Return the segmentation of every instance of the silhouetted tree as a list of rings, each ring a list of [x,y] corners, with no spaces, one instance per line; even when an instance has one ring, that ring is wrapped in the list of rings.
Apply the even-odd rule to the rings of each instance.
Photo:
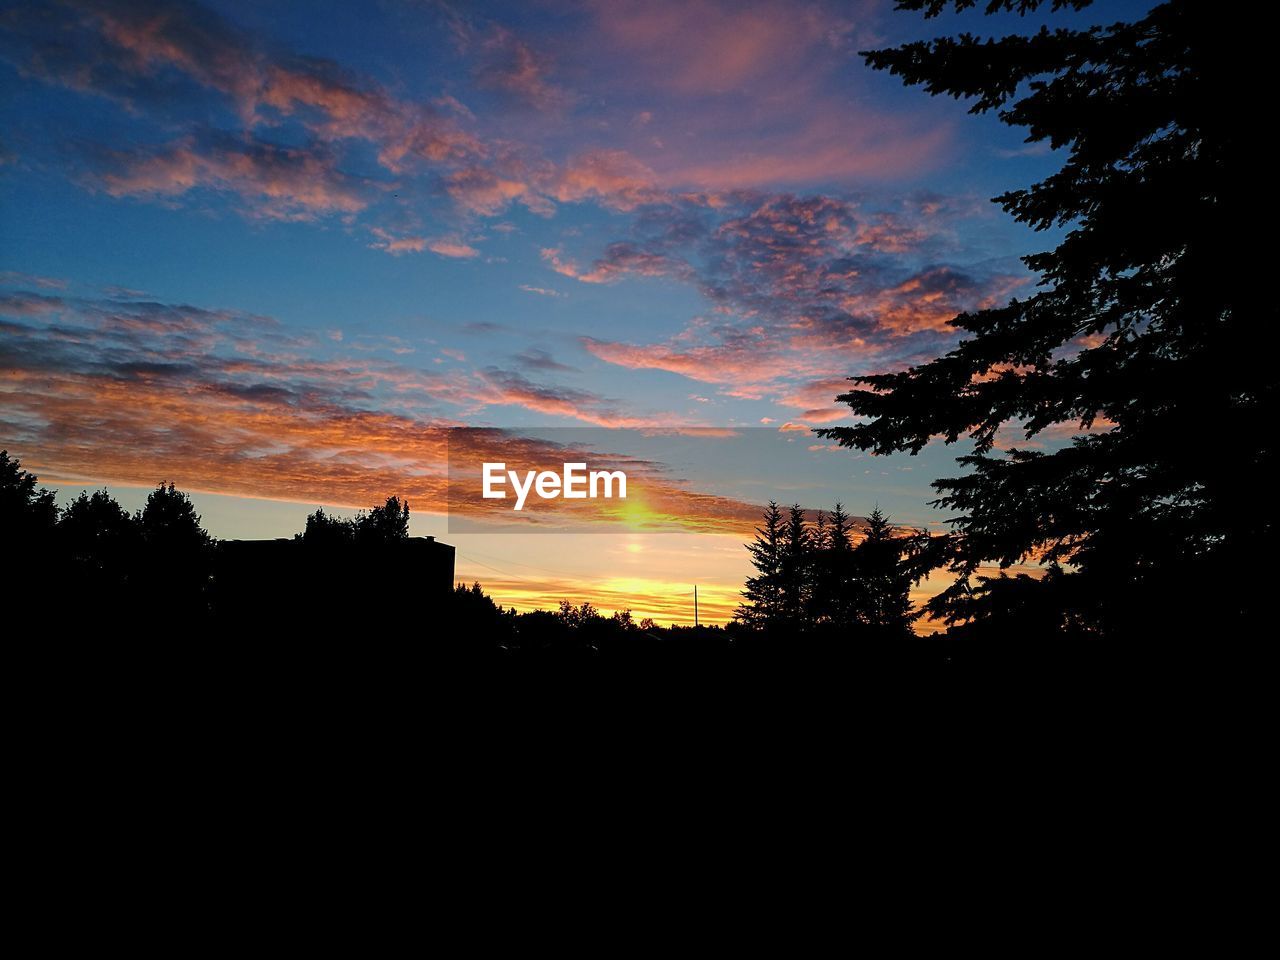
[[[149,548],[159,553],[171,553],[177,555],[190,555],[206,550],[212,542],[210,536],[203,528],[201,519],[188,495],[171,482],[167,485],[162,483],[150,493],[144,506],[137,515],[140,533]]]
[[[845,513],[842,503],[837,500],[829,516],[827,534],[824,544],[827,548],[837,552],[844,552],[852,549],[851,533],[853,528],[852,519]]]
[[[776,502],[771,501],[764,512],[761,526],[756,528],[756,538],[747,547],[757,573],[746,581],[742,595],[745,602],[738,607],[734,618],[753,628],[767,628],[779,625],[783,619],[783,558],[783,518]]]
[[[855,620],[880,636],[910,636],[912,619],[909,593],[912,583],[911,570],[904,561],[904,552],[908,546],[907,538],[895,534],[889,520],[877,507],[867,516],[865,537],[850,553],[852,577],[845,585],[850,592],[849,612]]]
[[[360,512],[356,517],[348,519],[326,514],[322,507],[307,517],[305,529],[299,537],[310,545],[322,548],[338,548],[355,543],[365,546],[376,546],[407,540],[410,511],[408,503],[393,495],[387,499],[384,505]]]
[[[934,566],[932,559],[921,559],[923,545],[931,542],[925,534],[898,532],[878,507],[867,517],[865,534],[856,546],[852,542],[853,523],[839,502],[824,523],[809,526],[799,505],[791,507],[785,520],[772,501],[754,542],[747,545],[759,574],[748,579],[736,620],[751,628],[774,628],[793,634],[817,629],[826,637],[857,634],[885,639],[908,637],[914,617],[909,596],[910,587]]]
[[[855,621],[853,610],[855,605],[851,538],[852,520],[844,511],[841,503],[837,502],[814,539],[814,555],[812,565],[811,621],[818,626],[849,628]]]
[[[1266,248],[1245,225],[1270,222],[1259,206],[1274,203],[1252,125],[1225,108],[1246,94],[1260,63],[1234,20],[1214,4],[1170,0],[1134,22],[989,39],[963,34],[864,54],[869,64],[935,93],[970,98],[975,114],[997,109],[1001,121],[1027,130],[1027,141],[1065,150],[1062,168],[1040,183],[995,198],[1016,219],[1037,229],[1071,227],[1055,249],[1023,258],[1042,280],[1034,295],[953,319],[965,338],[946,356],[902,372],[853,378],[860,388],[839,397],[868,422],[817,431],[846,445],[885,454],[970,435],[976,444],[962,476],[936,481],[940,505],[959,514],[954,531],[931,550],[955,572],[957,581],[929,604],[930,612],[954,622],[976,616],[982,603],[1052,588],[1058,626],[1082,623],[1105,636],[1136,637],[1197,619],[1237,627],[1259,623],[1266,592],[1232,583],[1232,578],[1259,567],[1263,549],[1275,542],[1274,512],[1265,508],[1276,473],[1279,332]],[[972,582],[981,564],[1009,565],[1029,560],[1063,565],[1061,578],[1017,581],[1017,588],[974,593]],[[1095,431],[1060,448],[992,452],[1005,425],[1031,437],[1058,426]],[[900,0],[898,6],[935,16],[950,5],[942,0]],[[986,9],[1035,10],[1038,0],[993,0]]]
[[[58,515],[54,494],[42,487],[37,490],[38,477],[23,469],[18,459],[10,458],[7,451],[0,451],[0,523],[7,538],[24,541],[46,537],[52,532]]]
[[[801,507],[796,503],[790,507],[781,542],[781,592],[780,601],[782,618],[785,625],[792,630],[803,629],[811,625],[810,610],[812,576],[813,542]]]
[[[573,628],[584,628],[589,626],[597,620],[602,619],[597,609],[588,601],[576,606],[568,600],[562,600],[559,605],[557,616],[566,626]]]
[[[91,587],[105,594],[121,590],[129,583],[133,565],[137,562],[141,535],[140,523],[103,489],[91,493],[83,492],[61,512],[57,526],[58,547],[64,552],[83,588]],[[124,599],[117,594],[115,599]]]
[[[456,585],[452,599],[449,623],[457,625],[465,625],[465,629],[446,630],[437,642],[447,645],[453,655],[465,654],[471,657],[494,656],[513,643],[516,618],[515,609],[506,610],[485,593],[478,582],[474,582],[470,588],[460,583]]]
[[[307,517],[304,531],[296,536],[304,541],[309,547],[328,548],[340,547],[354,543],[356,531],[355,522],[350,519],[333,516],[325,513],[323,508],[319,508]]]
[[[53,494],[43,488],[37,488],[38,477],[22,469],[18,460],[0,450],[0,539],[4,552],[3,569],[0,573],[0,591],[5,595],[4,616],[6,635],[16,636],[32,630],[47,629],[49,612],[61,601],[52,536],[57,517],[57,509]]]
[[[114,544],[131,538],[139,530],[135,519],[104,489],[91,492],[83,491],[61,511],[58,521],[60,540],[76,555],[97,556],[110,549]]]
[[[409,533],[408,529],[410,510],[408,502],[393,496],[388,498],[383,506],[373,508],[367,513],[360,514],[355,520],[355,537],[358,542],[364,544],[384,544],[408,539]]]
[[[207,612],[206,594],[212,570],[212,539],[201,525],[201,519],[189,497],[171,482],[159,484],[149,495],[145,505],[137,514],[136,522],[143,552],[143,560],[136,574],[140,581],[139,589],[146,589],[148,600],[145,612],[160,626],[168,626],[180,630],[190,626],[191,618],[203,618]]]

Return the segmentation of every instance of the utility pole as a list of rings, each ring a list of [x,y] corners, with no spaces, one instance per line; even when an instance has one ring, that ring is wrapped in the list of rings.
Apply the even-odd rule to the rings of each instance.
[[[698,601],[697,586],[695,583],[694,588],[694,594],[695,616],[695,627],[699,626],[698,611]]]

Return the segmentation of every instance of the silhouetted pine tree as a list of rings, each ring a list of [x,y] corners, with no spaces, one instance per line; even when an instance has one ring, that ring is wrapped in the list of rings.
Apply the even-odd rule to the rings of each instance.
[[[839,397],[868,422],[817,431],[846,445],[881,454],[922,449],[932,438],[975,440],[963,475],[937,481],[940,505],[959,514],[954,532],[931,548],[958,577],[928,608],[955,622],[975,615],[973,581],[980,565],[1010,565],[1030,559],[1061,563],[1067,574],[1044,581],[1059,606],[1058,626],[1073,622],[1108,637],[1153,637],[1194,620],[1228,629],[1259,624],[1266,592],[1245,582],[1275,538],[1274,511],[1267,509],[1276,472],[1280,330],[1265,244],[1245,225],[1272,222],[1274,176],[1257,144],[1256,127],[1229,108],[1258,87],[1262,42],[1212,3],[1170,0],[1134,22],[989,39],[963,34],[863,54],[869,62],[933,93],[969,98],[975,113],[997,110],[1001,121],[1027,130],[1027,141],[1064,150],[1061,169],[1041,182],[996,198],[1016,219],[1037,229],[1070,227],[1055,249],[1023,258],[1042,280],[1034,295],[953,319],[965,336],[951,353],[904,372],[853,378],[860,388]],[[1007,425],[1033,436],[1058,425],[1094,430],[1060,448],[993,452],[999,429]],[[898,6],[934,16],[952,4],[940,0],[900,0]],[[1038,0],[992,0],[985,9],[1036,10]],[[1027,608],[1037,582],[1019,582],[1019,605]],[[1010,592],[982,593],[984,604]]]
[[[813,548],[812,538],[801,507],[796,503],[790,507],[786,523],[783,527],[780,548],[781,557],[780,598],[782,620],[789,629],[798,630],[811,626],[810,607],[812,592]]]
[[[853,582],[848,584],[855,621],[882,636],[910,636],[912,619],[909,592],[913,576],[903,556],[909,544],[907,537],[896,536],[889,520],[877,507],[867,516],[865,538],[851,551]]]
[[[814,589],[816,596],[817,622],[846,629],[855,624],[856,587],[854,583],[855,571],[853,565],[852,520],[844,511],[841,502],[836,502],[830,514],[822,549],[815,558]]]
[[[853,528],[852,519],[845,513],[841,502],[836,501],[830,515],[827,539],[825,545],[830,549],[837,552],[844,552],[852,549],[851,533]]]
[[[748,626],[756,628],[772,628],[782,624],[782,578],[783,518],[776,502],[771,501],[764,512],[761,526],[756,528],[756,538],[747,547],[757,574],[747,579],[742,595],[744,600],[735,613],[735,618]]]

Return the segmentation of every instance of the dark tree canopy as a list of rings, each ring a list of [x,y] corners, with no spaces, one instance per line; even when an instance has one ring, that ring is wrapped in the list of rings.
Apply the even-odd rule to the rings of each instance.
[[[162,483],[150,494],[138,517],[141,535],[150,548],[174,553],[192,555],[207,550],[213,541],[201,524],[201,519],[188,495],[171,483]]]
[[[75,557],[100,561],[105,555],[117,555],[133,549],[139,537],[139,522],[104,489],[91,493],[83,492],[62,511],[58,521],[58,534],[63,546]]]
[[[388,498],[383,506],[374,508],[356,519],[356,532],[357,540],[372,543],[384,543],[407,539],[409,535],[409,522],[410,510],[408,502],[393,496]]]
[[[321,507],[313,513],[307,516],[303,533],[296,535],[310,546],[324,548],[337,548],[354,542],[355,532],[355,525],[353,521],[328,514]]]
[[[812,524],[797,504],[784,513],[771,501],[765,510],[754,541],[746,545],[757,573],[747,579],[735,619],[747,628],[791,635],[816,631],[846,637],[854,634],[881,639],[901,639],[909,636],[915,616],[909,596],[911,587],[924,573],[917,560],[919,535],[898,531],[877,507],[866,520],[861,540],[854,545],[854,524],[839,502],[829,515],[820,512]]]
[[[980,614],[979,566],[1038,561],[1069,575],[1049,577],[1061,625],[1070,621],[1106,636],[1133,637],[1154,620],[1180,622],[1199,605],[1214,605],[1214,620],[1241,624],[1259,615],[1260,594],[1230,579],[1247,573],[1275,532],[1267,495],[1276,475],[1277,335],[1275,300],[1263,292],[1265,242],[1244,229],[1274,208],[1273,173],[1260,177],[1257,116],[1248,124],[1232,106],[1260,93],[1248,73],[1258,70],[1237,22],[1217,5],[1177,0],[1158,5],[1137,22],[982,39],[966,34],[866,53],[866,61],[930,92],[972,100],[972,112],[997,111],[1001,120],[1064,152],[1062,168],[1043,181],[995,198],[1008,213],[1036,229],[1067,228],[1056,248],[1023,258],[1041,280],[1032,296],[953,319],[964,338],[945,356],[905,371],[854,378],[859,387],[839,398],[868,422],[818,431],[842,444],[881,454],[920,450],[933,438],[974,440],[963,475],[937,481],[938,504],[958,514],[953,534],[932,545],[936,561],[950,564],[959,580],[930,605],[933,613],[960,621]],[[1000,451],[1002,427],[1030,438],[1076,432],[1072,441]],[[938,0],[911,0],[898,6],[936,15],[949,5]],[[986,9],[1031,12],[1040,3],[985,3]]]
[[[6,536],[24,539],[48,533],[52,530],[57,518],[57,509],[53,493],[43,488],[37,488],[38,477],[22,468],[20,462],[5,451],[0,451],[0,522],[3,526]]]
[[[409,503],[393,495],[382,506],[358,513],[356,517],[348,519],[326,514],[322,508],[307,517],[305,529],[300,536],[307,544],[318,547],[340,547],[355,543],[367,546],[376,546],[409,539]]]

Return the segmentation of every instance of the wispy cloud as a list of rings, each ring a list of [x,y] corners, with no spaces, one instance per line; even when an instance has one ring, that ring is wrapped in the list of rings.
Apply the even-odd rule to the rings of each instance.
[[[99,476],[121,481],[154,480],[150,474],[186,462],[179,475],[246,493],[256,485],[264,495],[278,496],[299,477],[301,462],[314,459],[319,472],[288,495],[311,500],[343,461],[343,486],[356,482],[362,463],[370,472],[364,491],[386,482],[379,465],[401,464],[411,476],[428,475],[425,440],[411,438],[432,427],[454,425],[487,409],[508,408],[599,426],[671,428],[685,421],[672,413],[647,413],[591,391],[536,381],[500,367],[419,370],[399,360],[413,352],[396,340],[366,351],[365,338],[317,340],[258,315],[161,302],[82,298],[16,290],[0,293],[0,365],[7,373],[0,413],[3,437],[38,454],[64,476]],[[531,349],[517,359],[527,368],[545,374],[572,370],[542,350]],[[454,360],[466,361],[462,351],[443,348]],[[218,463],[212,451],[226,452],[229,461]],[[348,503],[340,489],[328,495]]]
[[[553,289],[526,284],[520,284],[518,288],[524,291],[542,296],[556,298],[561,298],[567,296],[564,293]]]
[[[154,149],[102,154],[105,167],[91,177],[105,192],[118,197],[177,197],[199,188],[231,192],[243,202],[241,208],[247,215],[281,219],[307,219],[335,214],[350,215],[364,210],[371,201],[372,185],[339,170],[334,155],[316,146],[306,149],[290,149],[251,139],[239,140],[222,136],[210,136],[201,140],[191,137]]]
[[[192,490],[362,506],[392,491],[407,495],[426,511],[445,509],[449,455],[479,458],[495,443],[495,458],[535,464],[559,462],[567,455],[556,445],[509,430],[455,431],[457,405],[510,406],[602,426],[671,431],[681,422],[671,415],[637,416],[593,392],[540,383],[503,368],[439,374],[366,357],[324,356],[317,344],[262,316],[151,301],[125,302],[14,293],[0,301],[0,366],[6,373],[0,405],[0,433],[48,480],[148,484],[173,478]],[[625,462],[635,478],[627,504],[596,504],[574,514],[575,519],[742,533],[759,511],[754,504],[692,488],[657,463],[597,450],[593,463]],[[543,368],[561,367],[539,350],[527,357]],[[476,501],[473,512],[484,514],[493,504]]]
[[[577,368],[556,360],[548,351],[538,348],[530,348],[516,355],[515,359],[522,366],[529,369],[547,372],[577,372]]]
[[[508,28],[496,23],[491,23],[479,33],[472,32],[470,46],[477,52],[477,61],[472,74],[480,88],[498,92],[517,104],[540,110],[553,110],[567,108],[575,98],[551,79],[552,68],[548,57],[534,48]]]
[[[850,374],[896,368],[944,349],[956,336],[949,322],[959,313],[1000,302],[1027,280],[1026,276],[952,264],[940,259],[955,253],[951,229],[955,218],[970,215],[966,206],[935,197],[909,198],[891,210],[827,196],[736,194],[711,211],[686,204],[650,211],[635,223],[636,239],[610,243],[601,255],[584,267],[558,247],[541,251],[552,270],[582,282],[600,284],[626,277],[665,277],[692,284],[703,294],[711,310],[691,320],[682,332],[658,342],[639,343],[584,336],[582,346],[601,360],[626,368],[662,370],[721,387],[726,395],[756,399],[770,398],[816,423],[839,419],[844,409],[820,394]]]

